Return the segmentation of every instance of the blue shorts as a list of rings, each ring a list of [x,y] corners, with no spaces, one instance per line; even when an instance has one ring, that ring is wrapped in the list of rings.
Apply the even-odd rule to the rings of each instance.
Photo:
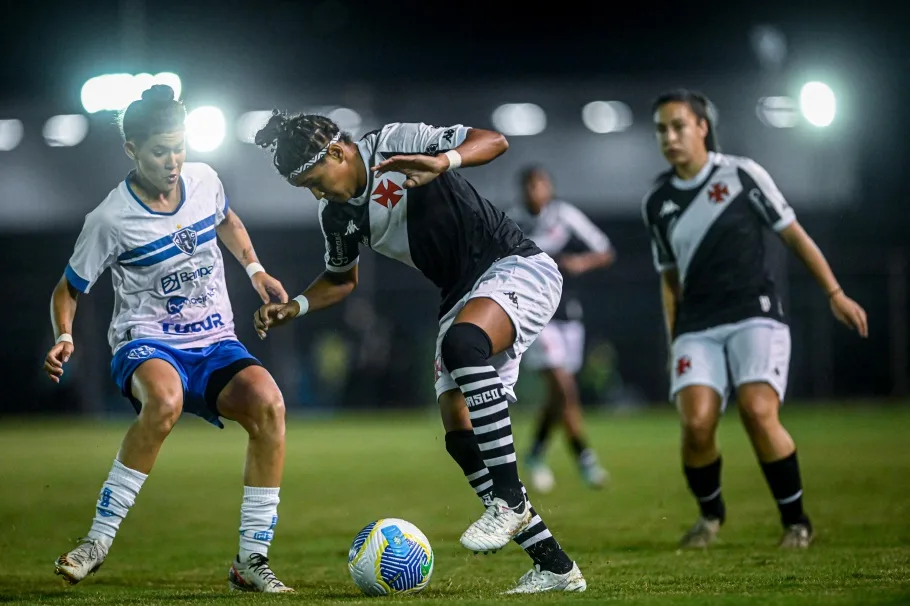
[[[226,340],[201,348],[178,349],[152,339],[138,339],[125,345],[115,353],[111,363],[111,376],[124,396],[129,399],[138,413],[141,408],[140,402],[133,397],[131,390],[131,376],[141,364],[151,359],[161,359],[172,365],[179,375],[183,385],[184,397],[183,410],[201,417],[218,427],[223,428],[217,408],[217,397],[234,375],[247,366],[262,365],[238,340]]]

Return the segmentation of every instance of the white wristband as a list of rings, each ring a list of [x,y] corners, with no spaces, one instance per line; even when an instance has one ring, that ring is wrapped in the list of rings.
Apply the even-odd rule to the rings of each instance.
[[[66,342],[72,344],[73,344],[73,340],[71,335],[67,333],[63,333],[56,339],[55,344],[58,344],[62,342]]]
[[[245,268],[246,272],[251,279],[254,274],[265,271],[263,266],[256,262],[248,264]]]
[[[299,306],[300,311],[298,313],[295,317],[299,317],[305,315],[309,308],[309,304],[308,300],[305,296],[301,294],[293,299]]]
[[[456,150],[452,149],[445,152],[444,155],[448,157],[449,161],[449,166],[446,172],[458,169],[462,164],[462,158],[460,154]]]

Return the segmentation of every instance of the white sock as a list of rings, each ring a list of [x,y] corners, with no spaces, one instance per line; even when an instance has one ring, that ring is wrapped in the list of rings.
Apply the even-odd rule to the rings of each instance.
[[[247,560],[251,554],[256,553],[266,556],[274,534],[274,529],[278,520],[277,509],[279,502],[279,487],[249,487],[245,485],[241,511],[239,558],[241,562]]]
[[[125,466],[115,459],[107,480],[103,485],[96,506],[95,516],[88,537],[99,541],[109,550],[121,523],[134,503],[138,493],[148,476]]]

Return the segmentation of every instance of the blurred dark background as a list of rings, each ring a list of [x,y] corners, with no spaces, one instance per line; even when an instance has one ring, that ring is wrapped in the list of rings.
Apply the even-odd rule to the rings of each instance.
[[[618,7],[596,2],[547,5],[480,3],[222,2],[124,1],[87,4],[40,3],[20,7],[0,24],[0,251],[6,268],[0,332],[0,414],[131,412],[110,381],[106,333],[112,302],[109,273],[80,301],[74,333],[77,348],[61,386],[53,385],[40,370],[52,338],[47,306],[86,215],[131,169],[109,110],[128,78],[87,81],[106,74],[177,74],[188,109],[217,108],[224,122],[211,121],[211,109],[198,114],[199,137],[187,160],[211,163],[224,181],[232,207],[245,221],[264,266],[296,295],[322,270],[323,244],[311,195],[288,186],[273,170],[268,155],[247,142],[270,109],[326,112],[356,137],[393,120],[502,129],[510,137],[510,152],[489,166],[463,171],[481,192],[503,209],[519,201],[517,173],[527,162],[541,163],[553,173],[559,195],[580,207],[607,232],[619,253],[615,267],[583,278],[589,360],[580,377],[586,406],[661,406],[666,399],[665,346],[658,287],[640,214],[641,199],[663,164],[652,133],[649,102],[665,89],[684,85],[709,94],[720,112],[718,131],[724,152],[751,157],[767,168],[827,257],[845,288],[869,312],[870,338],[862,341],[834,321],[824,296],[792,254],[780,276],[793,336],[789,397],[803,402],[907,396],[910,371],[910,239],[904,187],[906,163],[903,71],[909,59],[898,18],[868,5],[655,5]],[[259,342],[248,320],[259,303],[241,267],[225,252],[238,336],[274,373],[292,412],[431,406],[437,292],[415,271],[365,250],[359,289],[339,307],[307,318]],[[528,401],[540,400],[535,377],[524,372],[518,394]],[[821,82],[836,102],[809,86]]]

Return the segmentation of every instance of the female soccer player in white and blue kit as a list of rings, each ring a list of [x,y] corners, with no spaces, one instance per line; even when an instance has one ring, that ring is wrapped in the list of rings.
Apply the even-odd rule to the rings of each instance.
[[[154,464],[161,446],[183,411],[194,413],[221,428],[220,416],[239,422],[249,433],[240,528],[240,549],[228,574],[231,589],[262,592],[294,591],[277,580],[268,563],[268,550],[277,520],[278,494],[284,459],[285,414],[282,396],[272,377],[235,337],[232,310],[225,283],[223,261],[215,235],[245,267],[264,303],[272,297],[288,301],[282,286],[258,264],[250,239],[240,219],[230,210],[221,182],[213,169],[203,163],[184,163],[185,109],[169,86],[155,85],[124,111],[121,127],[127,153],[137,166],[86,219],[72,256],[52,297],[52,320],[56,342],[46,358],[45,371],[57,383],[74,349],[71,333],[79,293],[87,293],[106,268],[111,268],[115,296],[113,318],[107,335],[113,352],[112,377],[139,415],[128,431],[97,501],[95,517],[87,537],[56,561],[56,572],[74,585],[102,565],[120,526]]]

